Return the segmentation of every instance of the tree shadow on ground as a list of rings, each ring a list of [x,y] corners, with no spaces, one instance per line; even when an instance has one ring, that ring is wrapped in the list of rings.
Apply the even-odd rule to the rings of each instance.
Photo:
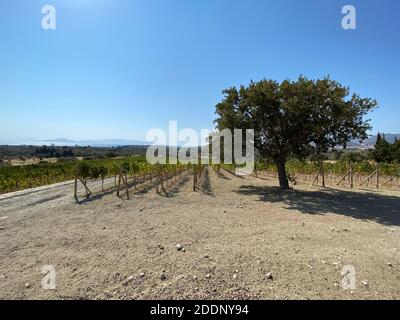
[[[400,197],[383,195],[375,193],[361,193],[331,189],[326,189],[319,191],[307,191],[295,190],[283,191],[276,187],[246,185],[242,185],[236,193],[244,195],[256,195],[260,196],[260,201],[275,203],[281,203],[285,205],[284,209],[293,210],[297,210],[305,214],[320,214],[320,215],[332,213],[346,216],[367,221],[373,221],[384,225],[393,226],[400,226]]]

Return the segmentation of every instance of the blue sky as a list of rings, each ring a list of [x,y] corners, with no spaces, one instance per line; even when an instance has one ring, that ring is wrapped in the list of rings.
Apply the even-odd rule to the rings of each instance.
[[[177,120],[180,128],[213,128],[214,106],[221,98],[223,89],[233,85],[247,84],[249,80],[297,78],[301,74],[314,78],[329,75],[363,96],[376,98],[381,106],[371,116],[375,131],[400,132],[400,83],[399,79],[400,35],[400,2],[396,0],[248,0],[45,0],[0,0],[0,140],[62,138],[79,139],[105,139],[110,138],[143,139],[150,128],[167,128],[169,120]],[[47,32],[41,28],[41,8],[47,4],[55,5],[57,12],[57,30]],[[341,25],[341,8],[346,4],[353,4],[357,10],[357,30],[342,30]]]

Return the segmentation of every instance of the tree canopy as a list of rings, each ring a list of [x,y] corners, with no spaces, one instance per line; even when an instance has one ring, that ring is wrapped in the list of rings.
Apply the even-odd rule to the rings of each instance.
[[[376,100],[369,98],[362,98],[357,94],[350,95],[350,89],[327,77],[317,80],[311,80],[301,75],[296,81],[286,80],[280,83],[273,80],[265,79],[257,82],[251,81],[248,86],[241,86],[239,89],[232,87],[223,91],[224,97],[221,102],[216,105],[217,118],[215,122],[219,130],[226,129],[255,129],[255,146],[261,156],[274,162],[278,168],[280,187],[285,190],[289,187],[285,167],[286,161],[291,157],[302,159],[311,155],[318,156],[339,145],[345,147],[351,139],[367,139],[367,132],[371,129],[370,120],[364,118],[377,104]]]
[[[371,157],[377,162],[385,162],[400,161],[400,142],[396,137],[393,144],[389,143],[386,139],[384,134],[382,135],[378,132],[377,138],[374,149],[371,152]]]

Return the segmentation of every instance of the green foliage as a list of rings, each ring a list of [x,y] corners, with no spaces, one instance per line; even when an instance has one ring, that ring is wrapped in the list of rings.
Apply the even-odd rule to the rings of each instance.
[[[313,175],[319,172],[320,168],[319,164],[314,162],[298,160],[291,160],[286,163],[286,169],[289,174],[294,175],[298,174]],[[343,175],[349,171],[349,161],[337,161],[335,162],[323,162],[324,171],[326,174]],[[376,170],[376,165],[368,161],[364,160],[359,162],[352,163],[354,173],[362,175],[369,175]],[[400,176],[400,163],[380,163],[380,174],[387,176]],[[277,168],[274,164],[266,162],[257,162],[256,166],[259,171],[277,172]]]
[[[123,157],[125,158],[111,159],[83,160],[84,161],[70,160],[59,161],[56,163],[50,163],[46,162],[34,165],[18,166],[14,166],[4,165],[0,166],[0,194],[65,181],[72,180],[76,178],[86,181],[100,179],[104,180],[107,177],[117,176],[121,171],[128,176],[134,176],[140,174],[154,174],[158,171],[165,175],[170,175],[189,167],[181,164],[174,165],[168,164],[155,166],[148,164],[144,157]]]
[[[89,178],[91,175],[91,167],[88,161],[82,161],[77,165],[76,172],[76,176],[85,180]]]
[[[370,158],[380,163],[383,162],[400,162],[400,141],[395,138],[394,143],[390,143],[385,139],[385,135],[378,134],[376,143],[374,149],[370,151]]]
[[[65,158],[69,158],[74,157],[74,154],[72,149],[67,147],[61,147],[49,146],[43,145],[45,146],[37,147],[35,150],[35,156],[38,157],[54,158],[53,157],[59,158],[63,157]]]
[[[0,166],[0,194],[44,185],[52,183],[55,183],[73,179],[75,175],[76,167],[76,162],[72,161],[61,161],[63,162],[51,163],[41,163],[32,165],[20,166]]]
[[[105,165],[100,165],[98,169],[99,169],[99,174],[102,180],[104,180],[107,176],[109,171]]]
[[[131,156],[140,156],[145,157],[147,146],[132,146],[110,147],[101,147],[79,146],[65,146],[61,147],[55,146],[18,146],[0,145],[0,158],[5,159],[15,159],[21,156],[28,158],[34,157],[41,158],[49,158],[58,157],[70,159],[76,157],[86,157],[95,159],[111,157],[111,158]]]
[[[321,159],[321,154],[338,145],[346,146],[351,139],[363,139],[367,137],[367,131],[371,128],[368,120],[364,120],[364,116],[377,105],[377,101],[367,98],[360,98],[356,93],[349,97],[350,93],[348,88],[329,78],[325,78],[321,80],[310,80],[301,76],[296,82],[286,80],[281,83],[271,80],[264,80],[257,82],[251,82],[247,87],[241,86],[239,90],[233,87],[223,91],[224,97],[222,101],[216,105],[216,113],[218,117],[215,121],[219,130],[236,128],[241,129],[251,128],[255,130],[255,146],[262,157],[267,158],[274,162],[278,168],[281,188],[289,188],[285,170],[285,162],[292,157],[303,159],[310,156]]]
[[[400,163],[400,140],[395,140],[395,141],[391,146],[390,153],[391,151],[391,156],[393,160]]]
[[[345,152],[341,154],[339,160],[347,162],[360,162],[366,160],[367,160],[367,158],[363,153],[359,152]]]

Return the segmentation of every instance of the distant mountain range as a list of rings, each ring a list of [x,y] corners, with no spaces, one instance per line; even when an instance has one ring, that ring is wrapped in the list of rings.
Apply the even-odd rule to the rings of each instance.
[[[41,140],[36,140],[30,139],[7,141],[0,141],[0,145],[33,145],[37,146],[44,145],[69,146],[76,146],[107,147],[130,146],[147,146],[151,144],[151,143],[144,141],[139,140],[117,139],[86,140],[73,140],[62,138],[55,138],[57,139]],[[373,147],[376,143],[377,135],[374,135],[361,143],[357,140],[353,140],[348,143],[348,148],[357,149],[368,149]],[[389,143],[393,143],[396,136],[400,141],[400,133],[396,134],[384,134],[386,139]]]
[[[95,146],[111,147],[133,145],[149,145],[149,142],[136,140],[114,139],[92,140],[72,140],[61,138],[56,139],[52,139],[41,142],[53,143],[57,145],[62,145],[66,143],[69,145],[88,146]],[[377,134],[361,142],[360,144],[359,140],[353,140],[349,142],[348,147],[355,148],[360,148],[360,149],[373,147],[375,145],[377,138]],[[393,143],[396,136],[400,141],[400,133],[394,134],[385,134],[381,133],[381,136],[385,136],[386,142]]]
[[[366,149],[374,147],[377,139],[377,135],[375,135],[365,140],[361,143],[357,140],[353,140],[349,142],[348,146],[349,148]],[[381,133],[381,136],[385,135],[385,140],[389,142],[389,143],[393,143],[396,137],[400,140],[400,133],[396,134],[385,134]]]
[[[144,141],[137,140],[117,139],[112,139],[90,140],[71,140],[63,138],[58,138],[56,139],[51,139],[44,142],[46,142],[56,144],[58,145],[62,145],[66,143],[69,145],[87,146],[100,147],[115,147],[121,146],[144,145],[148,145],[151,143]]]
[[[38,146],[45,145],[66,146],[80,146],[103,147],[107,147],[130,146],[146,146],[150,144],[149,142],[137,140],[117,139],[88,140],[73,140],[62,138],[55,138],[57,139],[42,140],[24,139],[20,139],[4,141],[0,141],[0,145],[31,145]]]

